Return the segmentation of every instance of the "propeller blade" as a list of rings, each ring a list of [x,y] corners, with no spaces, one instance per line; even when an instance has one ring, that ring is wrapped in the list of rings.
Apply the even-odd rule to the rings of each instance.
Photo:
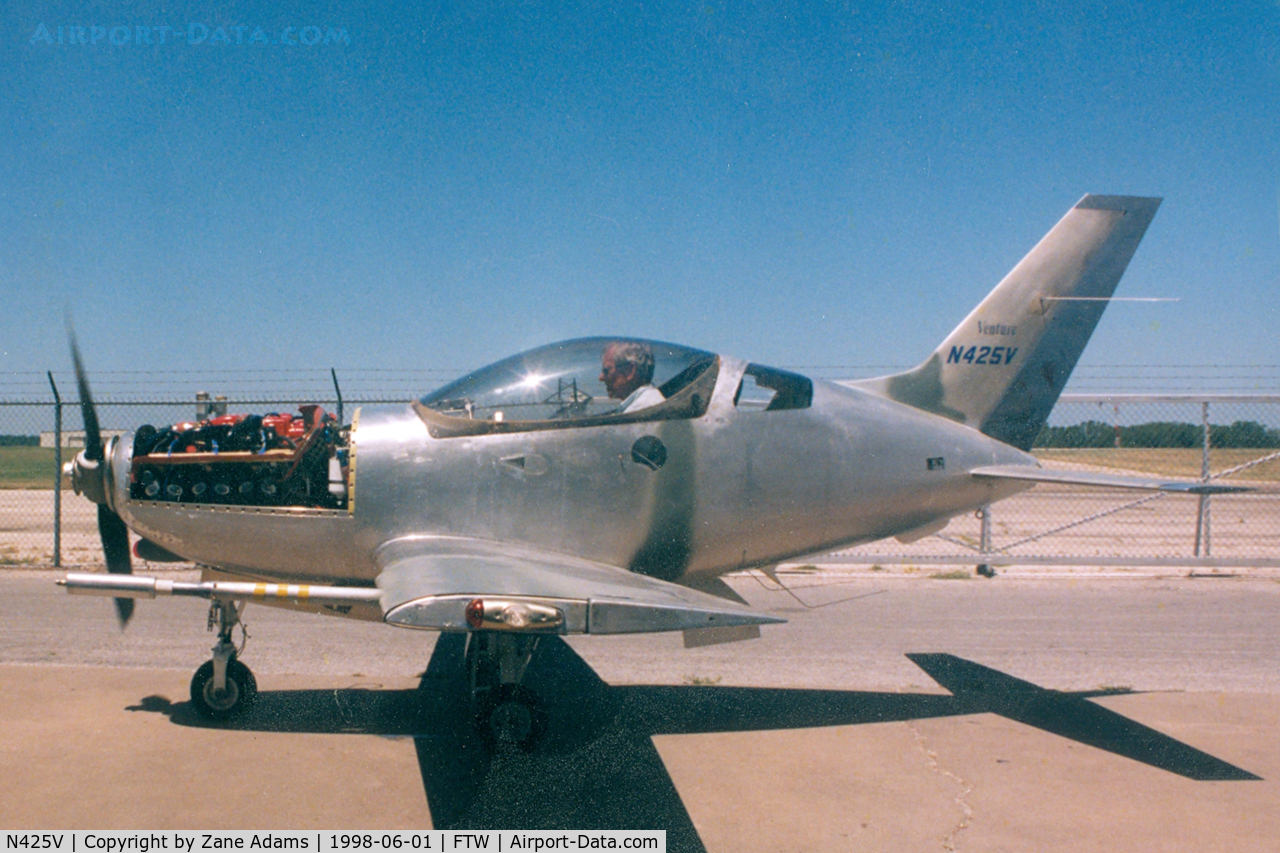
[[[98,504],[98,528],[108,572],[114,574],[132,574],[128,528],[118,514],[105,505]],[[114,598],[115,606],[122,629],[126,626],[132,615],[134,608],[134,601],[130,598]]]
[[[108,572],[114,574],[131,574],[131,562],[128,529],[118,514],[105,505],[98,505],[98,525]]]
[[[84,366],[78,348],[74,332],[68,320],[68,331],[85,432],[84,459],[90,462],[104,463],[105,455],[100,426]],[[128,528],[120,517],[105,503],[97,503],[98,529],[108,572],[114,574],[132,574]],[[130,598],[115,598],[115,607],[122,629],[126,626],[134,612],[134,601]],[[109,491],[109,483],[102,482],[101,492]],[[106,467],[98,466],[99,478]]]
[[[86,460],[94,461],[103,461],[104,452],[99,423],[88,382],[76,341],[74,331],[69,329],[70,345],[77,382],[79,399],[81,403],[82,417],[85,433],[84,451]]]

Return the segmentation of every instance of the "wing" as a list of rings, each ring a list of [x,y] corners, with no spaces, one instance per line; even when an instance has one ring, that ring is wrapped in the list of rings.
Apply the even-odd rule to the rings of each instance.
[[[708,594],[608,565],[507,543],[448,536],[411,536],[387,542],[377,552],[378,580],[386,622],[404,627],[440,630],[464,630],[477,627],[510,628],[544,627],[556,633],[644,633],[784,622]]]
[[[993,465],[974,468],[969,472],[972,476],[984,479],[1025,481],[1116,488],[1197,494],[1220,494],[1255,491],[1251,488],[1207,482],[1194,482],[1174,481],[1098,473],[1046,469],[1028,465]]]

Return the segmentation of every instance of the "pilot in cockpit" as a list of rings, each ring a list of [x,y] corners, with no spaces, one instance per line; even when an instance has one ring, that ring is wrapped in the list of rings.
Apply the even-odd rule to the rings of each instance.
[[[651,347],[645,343],[632,341],[619,341],[607,345],[602,354],[602,370],[600,379],[606,387],[609,398],[622,401],[616,410],[620,413],[632,413],[661,403],[665,399],[662,394],[652,383],[655,361]]]

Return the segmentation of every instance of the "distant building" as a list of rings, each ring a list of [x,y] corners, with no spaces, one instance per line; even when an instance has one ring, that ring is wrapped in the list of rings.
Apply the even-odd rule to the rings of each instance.
[[[61,434],[62,446],[66,448],[84,448],[85,433],[83,430],[63,430]],[[42,431],[40,435],[39,447],[50,448],[55,447],[55,433],[51,431]],[[128,430],[112,430],[104,429],[100,431],[104,444],[110,437],[119,437],[126,434]]]
[[[221,416],[227,414],[227,398],[223,395],[217,395],[211,398],[209,392],[201,391],[196,393],[196,421],[202,421],[210,417]]]

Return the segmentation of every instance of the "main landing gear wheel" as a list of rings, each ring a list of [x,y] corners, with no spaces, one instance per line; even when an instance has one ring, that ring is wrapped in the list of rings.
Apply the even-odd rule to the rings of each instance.
[[[547,715],[540,699],[531,690],[515,684],[503,684],[477,701],[475,722],[479,734],[489,748],[498,752],[515,750],[530,751],[546,731]]]
[[[209,660],[196,670],[191,682],[190,693],[192,702],[198,712],[204,717],[215,720],[226,720],[242,715],[254,704],[257,694],[256,680],[248,667],[233,657],[226,662],[225,687],[220,690],[215,687],[215,661]]]
[[[543,704],[536,693],[520,685],[539,642],[538,635],[492,631],[474,631],[469,634],[465,657],[469,678],[474,722],[477,733],[491,751],[532,750],[546,731],[548,717]]]

